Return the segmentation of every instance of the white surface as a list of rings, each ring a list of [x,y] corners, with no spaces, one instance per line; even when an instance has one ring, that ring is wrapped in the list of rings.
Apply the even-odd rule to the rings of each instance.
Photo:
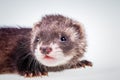
[[[45,77],[41,78],[39,77],[30,79],[26,79],[17,75],[0,75],[0,80],[23,80],[21,79],[30,80],[38,80],[36,79],[45,80],[94,80],[119,80],[120,78],[119,74],[120,74],[120,25],[120,1],[118,0],[0,0],[0,25],[17,25],[32,26],[33,23],[39,20],[40,20],[41,16],[43,16],[46,14],[57,14],[57,13],[66,15],[81,22],[85,25],[87,35],[88,43],[88,50],[86,54],[85,53],[85,58],[92,61],[95,65],[91,68],[82,69],[72,70],[67,70],[63,72],[51,73],[50,72],[49,77]]]

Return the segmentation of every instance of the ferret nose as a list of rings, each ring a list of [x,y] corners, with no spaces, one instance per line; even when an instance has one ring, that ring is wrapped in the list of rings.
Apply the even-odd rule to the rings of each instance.
[[[42,54],[49,54],[52,50],[52,48],[48,47],[43,47],[45,46],[41,47],[40,46],[40,50]]]

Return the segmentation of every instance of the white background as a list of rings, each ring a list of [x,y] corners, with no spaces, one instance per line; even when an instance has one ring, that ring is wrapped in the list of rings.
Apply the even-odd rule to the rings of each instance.
[[[21,79],[30,80],[37,80],[35,79],[44,80],[119,80],[120,78],[120,1],[118,0],[0,0],[0,24],[1,26],[6,25],[13,26],[11,25],[17,26],[15,25],[24,26],[32,26],[36,21],[40,20],[43,15],[48,14],[62,14],[66,16],[70,17],[83,23],[85,27],[87,35],[88,45],[87,53],[85,54],[85,58],[92,61],[94,65],[92,68],[87,67],[84,69],[80,69],[66,70],[62,72],[59,72],[49,73],[49,76],[47,77],[28,78],[20,77],[22,76],[12,74],[0,75],[0,80],[23,80]]]

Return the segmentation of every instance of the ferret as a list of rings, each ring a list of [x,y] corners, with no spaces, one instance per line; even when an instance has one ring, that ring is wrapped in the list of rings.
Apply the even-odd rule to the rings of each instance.
[[[66,69],[70,69],[83,67],[88,66],[92,66],[92,62],[85,60],[80,60],[84,55],[84,54],[86,51],[87,42],[86,41],[85,31],[83,27],[79,22],[72,19],[68,17],[62,16],[64,15],[47,15],[43,17],[42,18],[40,21],[35,24],[34,24],[33,28],[13,28],[8,26],[8,28],[0,28],[0,74],[11,73],[17,73],[23,76],[28,77],[39,76],[48,75],[48,72],[52,72],[61,71]]]

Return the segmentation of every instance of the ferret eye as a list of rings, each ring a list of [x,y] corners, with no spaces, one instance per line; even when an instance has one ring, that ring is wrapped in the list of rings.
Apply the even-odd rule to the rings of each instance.
[[[35,41],[33,42],[38,42],[40,40],[39,37],[36,37]]]
[[[61,39],[62,42],[65,42],[67,40],[65,36],[62,36]]]

